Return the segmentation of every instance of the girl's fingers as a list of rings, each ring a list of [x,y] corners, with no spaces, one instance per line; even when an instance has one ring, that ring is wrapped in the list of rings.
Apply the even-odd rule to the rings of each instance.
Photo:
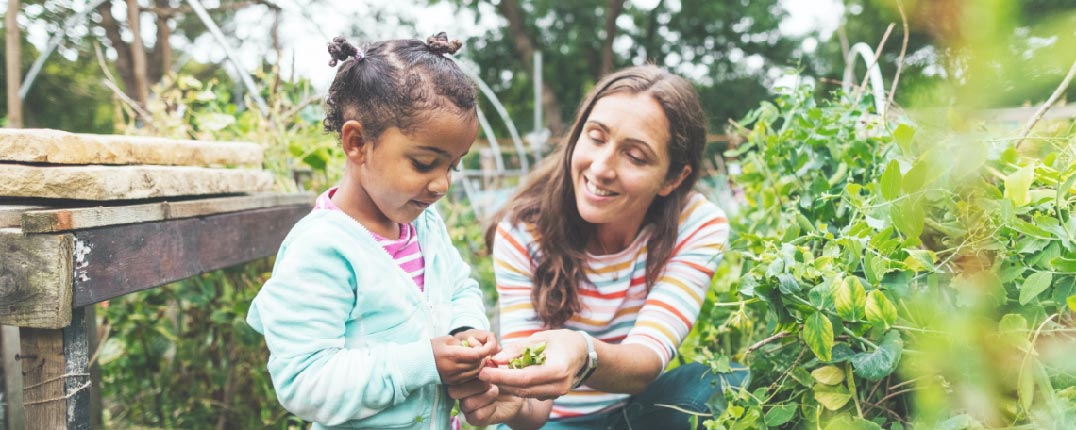
[[[487,390],[479,394],[459,399],[459,404],[460,410],[466,414],[470,414],[483,408],[494,404],[500,392],[499,388],[491,385]]]
[[[454,385],[448,385],[447,390],[451,399],[458,400],[465,398],[474,396],[485,392],[489,389],[491,385],[477,379],[473,379],[469,381]]]

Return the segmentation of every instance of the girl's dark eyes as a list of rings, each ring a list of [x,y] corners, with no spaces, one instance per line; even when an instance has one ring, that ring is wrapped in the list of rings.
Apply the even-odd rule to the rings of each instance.
[[[416,160],[412,159],[412,163],[414,168],[418,171],[423,172],[427,172],[433,169],[434,165],[430,164],[422,163]]]

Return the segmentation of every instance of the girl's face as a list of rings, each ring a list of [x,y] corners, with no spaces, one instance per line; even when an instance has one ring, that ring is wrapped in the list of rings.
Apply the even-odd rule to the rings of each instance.
[[[409,223],[448,192],[452,173],[477,137],[477,123],[474,119],[448,112],[435,112],[430,119],[407,131],[394,127],[388,127],[374,142],[365,142],[356,150],[361,152],[358,157],[348,154],[349,159],[354,165],[349,174],[358,178],[358,210],[363,224],[376,230],[387,228],[391,232],[396,223]]]
[[[571,157],[571,173],[577,207],[583,220],[602,228],[604,223],[615,229],[624,229],[624,233],[633,238],[642,223],[648,208],[656,196],[666,196],[679,186],[680,180],[665,181],[671,161],[668,153],[669,125],[663,108],[651,95],[644,93],[616,93],[602,98],[597,101],[584,125]]]

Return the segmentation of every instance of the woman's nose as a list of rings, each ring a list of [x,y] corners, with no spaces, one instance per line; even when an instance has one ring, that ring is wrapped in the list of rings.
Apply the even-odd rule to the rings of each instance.
[[[596,154],[592,160],[589,170],[598,178],[605,179],[611,179],[615,178],[615,159],[613,151],[603,151]]]

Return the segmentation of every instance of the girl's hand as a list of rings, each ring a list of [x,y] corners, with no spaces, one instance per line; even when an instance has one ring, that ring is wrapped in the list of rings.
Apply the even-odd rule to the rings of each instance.
[[[485,362],[487,357],[495,353],[496,342],[489,342],[476,346],[463,346],[454,336],[442,336],[431,340],[436,367],[442,382],[449,385],[456,384],[475,378]]]
[[[525,347],[546,341],[545,355],[547,360],[541,365],[534,365],[521,369],[510,369],[502,367],[482,369],[479,375],[480,380],[498,386],[500,393],[527,398],[535,398],[543,400],[553,399],[567,393],[570,389],[575,375],[582,368],[586,361],[587,347],[583,336],[575,331],[562,329],[543,331],[534,334],[525,340],[508,345],[493,357],[493,361],[499,365],[505,365],[514,357],[520,354]]]
[[[511,420],[518,416],[526,400],[519,397],[500,393],[497,386],[485,384],[488,388],[481,392],[459,400],[459,407],[467,422],[474,426],[486,426]],[[475,380],[476,383],[483,384],[481,381]]]
[[[497,353],[500,349],[495,334],[489,331],[474,329],[469,329],[455,334],[453,337],[462,342],[466,341],[466,346],[472,347],[483,346],[489,344],[492,349],[491,354]]]

